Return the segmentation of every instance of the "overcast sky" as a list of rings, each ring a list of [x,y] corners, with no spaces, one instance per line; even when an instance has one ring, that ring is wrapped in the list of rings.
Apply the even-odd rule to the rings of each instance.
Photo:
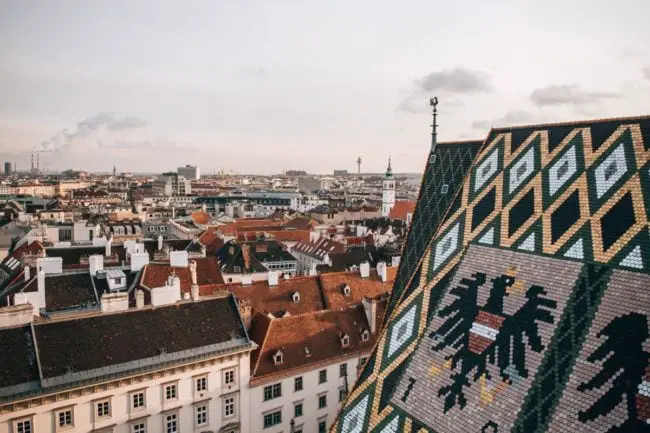
[[[430,0],[226,1],[23,1],[0,1],[0,158],[14,160],[24,168],[33,147],[48,151],[41,159],[53,169],[76,168],[107,171],[158,171],[184,164],[199,164],[204,173],[220,169],[271,174],[289,168],[325,173],[335,168],[354,170],[357,156],[363,157],[362,171],[383,171],[390,153],[396,172],[421,172],[430,140],[429,96],[439,96],[440,140],[483,138],[491,126],[644,114],[650,113],[650,0],[443,1]]]

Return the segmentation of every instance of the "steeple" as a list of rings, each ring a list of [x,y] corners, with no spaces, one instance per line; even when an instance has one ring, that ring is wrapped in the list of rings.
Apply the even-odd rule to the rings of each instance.
[[[432,114],[433,118],[432,129],[431,153],[434,153],[437,146],[437,126],[436,122],[437,118],[437,112],[438,98],[433,96],[430,100],[430,104],[433,108],[433,112]]]
[[[387,167],[386,174],[386,178],[392,178],[393,175],[391,165],[391,157],[389,156],[388,166]]]

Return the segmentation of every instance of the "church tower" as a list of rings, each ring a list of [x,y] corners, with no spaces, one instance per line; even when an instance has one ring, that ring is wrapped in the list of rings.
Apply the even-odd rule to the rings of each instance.
[[[385,174],[385,178],[382,183],[382,216],[387,218],[395,203],[395,182],[393,176],[391,165],[391,160],[389,156],[388,166]]]

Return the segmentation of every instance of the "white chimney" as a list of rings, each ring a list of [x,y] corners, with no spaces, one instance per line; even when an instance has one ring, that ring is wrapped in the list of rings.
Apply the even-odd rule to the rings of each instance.
[[[103,266],[104,260],[103,262],[104,257],[100,255],[91,255],[89,258],[89,268],[91,277],[96,275],[98,271],[102,271],[104,269]]]
[[[39,269],[43,269],[46,274],[61,274],[63,271],[62,265],[63,259],[60,257],[42,257],[36,259],[36,265]]]
[[[158,235],[157,241],[158,245],[158,251],[162,251],[163,247],[163,237],[162,235]]]
[[[378,275],[382,282],[386,282],[387,280],[387,266],[385,262],[381,261],[379,263],[378,261],[376,268]]]
[[[124,311],[128,310],[129,301],[128,298],[128,293],[124,292],[119,293],[103,293],[101,297],[101,309],[102,313],[115,312]]]
[[[376,332],[377,320],[377,301],[372,299],[366,298],[365,297],[362,299],[362,303],[366,317],[370,328],[370,332],[374,334]]]
[[[112,248],[111,250],[112,244],[113,239],[112,236],[108,238],[108,239],[105,246],[105,256],[110,257],[112,254]]]
[[[192,260],[189,265],[190,272],[191,278],[191,284],[193,285],[197,285],[197,264],[195,260]]]
[[[137,309],[141,309],[144,307],[145,303],[145,299],[144,292],[141,288],[136,291],[136,307]]]
[[[25,265],[24,268],[24,276],[25,282],[29,281],[31,277],[31,269],[29,265]]]
[[[173,273],[168,278],[165,285],[151,290],[151,303],[153,307],[162,305],[173,304],[181,300],[181,289],[180,278]]]
[[[278,284],[279,277],[279,273],[276,271],[269,271],[268,274],[268,283],[269,287],[277,286]]]
[[[195,302],[200,300],[200,297],[199,286],[195,284],[194,283],[191,287],[191,297],[192,301],[196,301]]]
[[[40,266],[37,275],[37,285],[38,293],[43,295],[44,298],[45,288],[45,272],[43,268],[41,267]]]
[[[142,269],[145,265],[149,264],[150,258],[148,252],[137,252],[130,254],[130,261],[131,271],[138,271]]]
[[[360,270],[360,274],[361,278],[369,278],[370,268],[370,266],[368,262],[365,262],[361,263],[359,268]]]
[[[173,251],[169,253],[170,261],[170,265],[173,267],[188,267],[189,263],[188,253],[184,250],[180,251]]]

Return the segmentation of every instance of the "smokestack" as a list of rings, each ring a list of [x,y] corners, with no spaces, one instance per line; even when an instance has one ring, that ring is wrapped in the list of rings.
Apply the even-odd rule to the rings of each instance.
[[[29,265],[26,265],[24,268],[24,272],[25,282],[29,281],[31,277],[31,270]]]
[[[112,234],[108,239],[105,246],[105,256],[109,257],[112,255],[112,251],[111,248],[113,239]]]
[[[163,236],[159,234],[157,239],[158,243],[158,251],[162,251],[163,247]]]
[[[136,292],[136,307],[137,309],[141,309],[144,307],[145,301],[144,291],[142,289],[138,289]]]

